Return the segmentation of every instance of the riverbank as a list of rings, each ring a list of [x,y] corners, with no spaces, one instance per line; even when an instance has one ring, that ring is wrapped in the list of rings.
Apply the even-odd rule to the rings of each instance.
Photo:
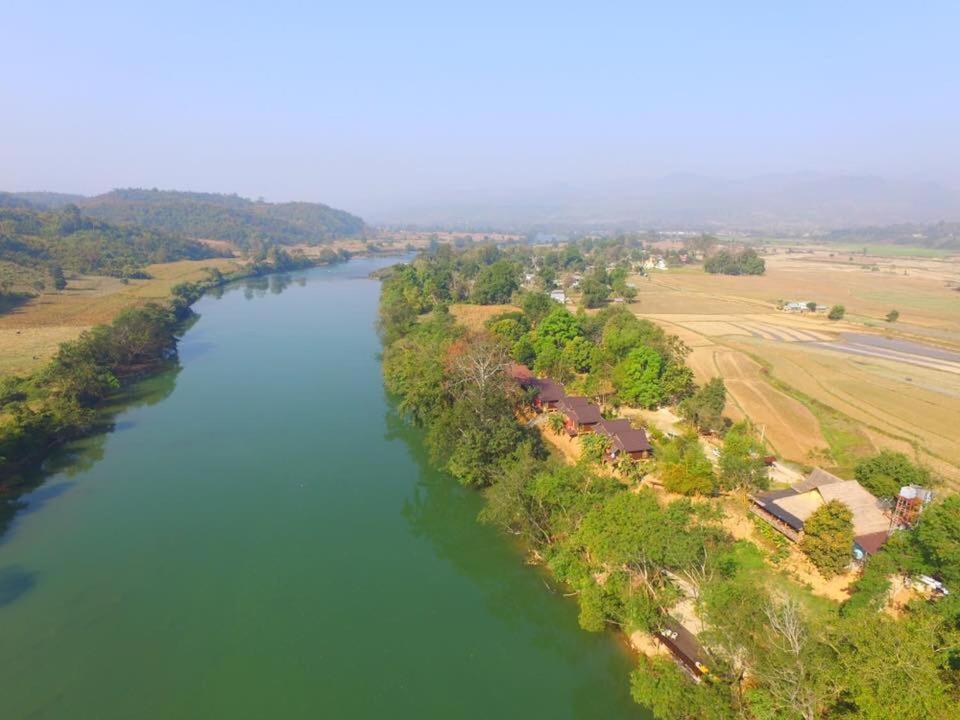
[[[100,409],[125,387],[176,360],[178,339],[193,315],[190,307],[208,291],[248,278],[346,261],[349,254],[336,255],[333,259],[310,259],[273,248],[265,257],[230,263],[201,261],[201,268],[184,261],[155,271],[159,274],[131,292],[120,290],[88,302],[61,303],[61,308],[76,305],[68,316],[75,318],[103,317],[113,311],[110,321],[88,327],[72,325],[76,339],[62,340],[47,363],[25,376],[4,375],[0,395],[0,498],[8,502],[33,485],[29,479],[52,451],[70,441],[104,428]],[[18,321],[30,323],[30,318],[43,314],[42,302],[25,308]],[[195,280],[175,282],[171,280],[194,276]],[[24,330],[17,330],[17,345]]]

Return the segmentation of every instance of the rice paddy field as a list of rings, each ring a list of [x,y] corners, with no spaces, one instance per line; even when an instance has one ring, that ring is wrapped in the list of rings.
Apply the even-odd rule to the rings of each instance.
[[[960,331],[960,263],[957,258],[892,256],[852,255],[821,247],[766,255],[767,273],[757,278],[708,275],[698,268],[683,268],[635,278],[639,298],[631,309],[682,338],[691,349],[688,361],[700,382],[715,376],[724,377],[729,393],[727,412],[733,419],[751,418],[777,455],[800,466],[818,465],[847,474],[859,458],[885,448],[902,451],[923,462],[955,489],[960,488]],[[779,300],[845,305],[846,319],[832,323],[822,314],[795,314],[776,309]],[[883,317],[893,308],[901,312],[898,322],[888,324]]]
[[[0,376],[28,373],[45,363],[56,353],[60,343],[74,339],[84,330],[98,324],[108,323],[124,308],[167,298],[173,286],[182,282],[199,280],[207,276],[204,268],[215,267],[226,273],[236,270],[241,266],[235,261],[224,257],[197,261],[181,261],[148,266],[146,270],[152,277],[146,280],[130,280],[126,283],[116,278],[97,276],[83,276],[70,279],[65,290],[58,293],[46,292],[0,316]]]

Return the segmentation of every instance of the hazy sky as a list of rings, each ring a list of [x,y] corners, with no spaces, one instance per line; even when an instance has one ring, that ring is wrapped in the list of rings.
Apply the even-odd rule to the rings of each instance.
[[[565,183],[590,183],[684,172],[723,176],[810,170],[958,181],[960,174],[960,2],[885,2],[521,3],[417,3],[201,2],[121,3],[5,0],[0,17],[0,189],[46,189],[94,194],[116,187],[137,186],[233,192],[276,200],[318,200],[364,213],[392,205],[462,198],[494,188],[533,188]]]

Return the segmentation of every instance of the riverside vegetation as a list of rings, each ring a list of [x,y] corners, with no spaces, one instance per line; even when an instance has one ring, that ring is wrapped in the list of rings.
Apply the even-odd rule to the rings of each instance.
[[[703,683],[693,685],[669,659],[642,657],[630,680],[633,697],[665,720],[716,718],[868,718],[952,718],[960,711],[960,605],[955,594],[934,603],[914,601],[896,618],[882,611],[893,575],[924,571],[960,588],[960,499],[953,495],[930,506],[916,532],[900,532],[869,562],[850,599],[841,606],[818,599],[770,568],[761,547],[732,537],[723,526],[723,510],[715,495],[763,487],[767,478],[756,459],[762,449],[746,424],[728,427],[721,417],[723,389],[719,379],[697,389],[686,365],[684,344],[620,307],[606,307],[595,314],[573,314],[541,293],[520,290],[524,270],[551,271],[549,263],[532,264],[530,250],[504,251],[488,246],[458,252],[442,247],[410,264],[397,266],[383,281],[380,312],[385,384],[408,420],[424,428],[433,461],[462,483],[482,491],[486,503],[479,519],[515,535],[577,597],[583,629],[657,632],[664,616],[683,598],[692,601],[702,629],[698,636],[708,655],[710,672]],[[669,489],[690,496],[671,499],[645,485],[643,464],[617,479],[585,459],[572,466],[550,457],[537,432],[517,420],[529,400],[506,373],[511,361],[522,361],[609,405],[628,404],[651,407],[677,402],[694,425],[727,433],[718,472],[711,468],[693,434],[669,440],[656,436],[658,472]],[[846,548],[849,519],[831,510],[818,520],[824,532],[812,533],[808,550],[825,572],[837,561],[838,543]],[[493,317],[482,332],[469,332],[453,320],[447,305],[471,300],[480,303],[512,303],[521,309]],[[903,465],[885,458],[862,470],[878,487]],[[555,254],[557,261],[580,256],[575,247]]]
[[[15,494],[26,470],[38,464],[57,446],[95,430],[99,424],[99,407],[132,379],[154,371],[175,360],[178,336],[192,314],[190,307],[206,290],[220,286],[230,280],[307,267],[317,263],[271,244],[249,258],[249,264],[242,270],[227,276],[215,268],[209,268],[207,280],[178,284],[171,289],[171,299],[165,303],[152,302],[122,310],[110,324],[100,325],[83,332],[77,340],[63,343],[58,352],[46,366],[28,377],[7,376],[0,380],[0,495]]]

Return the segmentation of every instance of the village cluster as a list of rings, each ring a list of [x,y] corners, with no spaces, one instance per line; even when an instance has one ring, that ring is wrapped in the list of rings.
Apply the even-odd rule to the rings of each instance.
[[[567,395],[562,385],[549,378],[538,378],[525,366],[517,364],[511,367],[510,375],[524,388],[533,391],[533,406],[540,411],[556,410],[563,414],[565,431],[572,437],[585,433],[595,432],[609,438],[610,444],[606,459],[613,461],[626,457],[637,459],[650,459],[654,451],[643,429],[634,428],[627,418],[604,419],[599,407],[585,397]]]
[[[794,543],[801,543],[805,523],[818,508],[833,500],[843,503],[851,511],[854,536],[852,564],[860,565],[881,548],[893,532],[914,527],[924,509],[933,499],[933,491],[917,486],[903,486],[893,505],[886,505],[855,480],[845,480],[816,467],[806,478],[786,488],[756,493],[750,495],[750,512]],[[531,392],[533,407],[539,412],[560,412],[563,418],[565,431],[571,438],[586,433],[599,433],[609,439],[609,447],[603,459],[611,462],[627,457],[637,460],[652,458],[654,450],[643,429],[634,428],[628,418],[604,419],[599,407],[584,397],[567,395],[563,385],[549,378],[538,378],[526,366],[514,364],[508,373],[521,387]],[[655,640],[668,650],[675,662],[694,680],[698,682],[708,675],[707,654],[694,633],[676,618],[665,614]],[[924,575],[909,578],[907,585],[917,592],[931,598],[948,595],[949,591],[941,581]],[[764,459],[769,467],[773,457]]]

